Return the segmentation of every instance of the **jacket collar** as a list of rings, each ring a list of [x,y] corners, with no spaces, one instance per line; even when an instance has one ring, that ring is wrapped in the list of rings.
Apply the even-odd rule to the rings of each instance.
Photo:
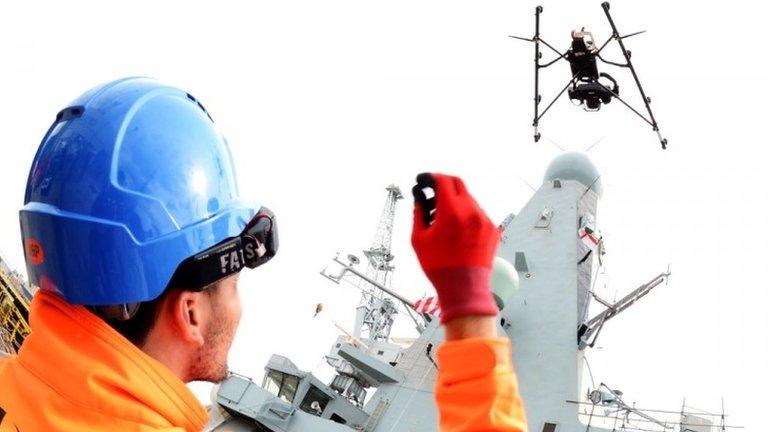
[[[55,294],[40,289],[32,302],[30,316],[32,331],[21,348],[18,358],[19,363],[44,382],[62,397],[84,408],[152,426],[181,426],[187,431],[200,431],[208,421],[208,414],[184,383],[162,364],[146,354],[84,307],[71,305]]]

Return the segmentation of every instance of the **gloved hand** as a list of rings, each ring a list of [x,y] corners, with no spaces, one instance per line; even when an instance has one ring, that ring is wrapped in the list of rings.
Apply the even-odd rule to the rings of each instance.
[[[417,176],[417,183],[412,189],[415,202],[413,229],[411,241],[423,270],[437,291],[441,310],[441,322],[444,324],[458,317],[475,315],[496,315],[498,311],[490,289],[490,277],[493,260],[500,238],[500,231],[490,220],[469,193],[460,178],[440,174],[422,173]],[[423,190],[432,188],[435,196],[428,199]]]

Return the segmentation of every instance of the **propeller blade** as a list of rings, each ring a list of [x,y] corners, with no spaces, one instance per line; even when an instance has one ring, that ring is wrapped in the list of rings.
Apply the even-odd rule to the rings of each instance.
[[[642,30],[637,32],[622,36],[618,37],[621,39],[626,39],[630,37],[638,35],[646,32],[646,30]]]
[[[531,42],[535,41],[533,39],[527,38],[511,35],[508,36],[508,37],[525,41]]]

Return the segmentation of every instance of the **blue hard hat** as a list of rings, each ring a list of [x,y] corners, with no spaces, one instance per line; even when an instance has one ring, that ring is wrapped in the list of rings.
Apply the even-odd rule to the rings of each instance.
[[[205,108],[190,93],[144,78],[126,78],[97,87],[85,93],[59,113],[43,139],[32,163],[20,218],[22,238],[30,281],[42,289],[56,291],[72,304],[95,305],[116,305],[153,300],[164,291],[179,264],[187,258],[241,232],[260,206],[239,200],[232,158],[226,140],[217,130]]]

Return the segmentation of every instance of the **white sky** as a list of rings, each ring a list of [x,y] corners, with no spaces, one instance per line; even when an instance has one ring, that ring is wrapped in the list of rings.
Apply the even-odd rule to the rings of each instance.
[[[443,171],[460,175],[496,222],[525,205],[532,192],[520,178],[538,187],[547,163],[560,152],[546,138],[569,150],[580,150],[605,137],[589,154],[602,173],[606,191],[597,218],[607,243],[605,296],[622,295],[672,264],[671,284],[659,288],[609,325],[589,357],[596,380],[625,391],[625,400],[644,406],[678,409],[684,396],[692,406],[718,411],[722,395],[732,422],[756,431],[765,429],[762,396],[768,384],[766,260],[768,194],[765,187],[765,62],[760,56],[766,7],[758,2],[745,4],[613,1],[612,14],[623,33],[646,29],[650,32],[626,41],[671,148],[663,153],[650,129],[615,101],[598,114],[586,114],[563,100],[542,120],[542,142],[532,143],[532,45],[506,38],[508,34],[533,35],[533,2],[386,1],[173,2],[6,2],[0,9],[0,133],[7,149],[0,161],[0,179],[7,196],[0,204],[0,250],[15,267],[23,269],[18,220],[28,170],[36,148],[57,111],[89,87],[126,75],[148,75],[188,90],[203,102],[233,146],[242,195],[256,198],[279,214],[281,252],[271,264],[241,278],[245,314],[230,356],[231,369],[260,380],[270,353],[288,354],[301,368],[315,370],[338,332],[325,320],[311,320],[316,302],[324,302],[327,316],[349,326],[358,295],[317,275],[337,251],[361,253],[373,237],[388,183],[394,182],[407,191],[418,171]],[[565,50],[571,29],[587,25],[601,42],[610,34],[599,2],[544,2],[543,38]],[[401,201],[393,246],[397,265],[395,287],[415,299],[429,289],[409,246],[410,199]],[[544,72],[541,91],[546,103],[570,75],[564,63]],[[639,102],[628,71],[604,68],[616,78],[630,101]],[[618,59],[617,47],[606,55]]]

